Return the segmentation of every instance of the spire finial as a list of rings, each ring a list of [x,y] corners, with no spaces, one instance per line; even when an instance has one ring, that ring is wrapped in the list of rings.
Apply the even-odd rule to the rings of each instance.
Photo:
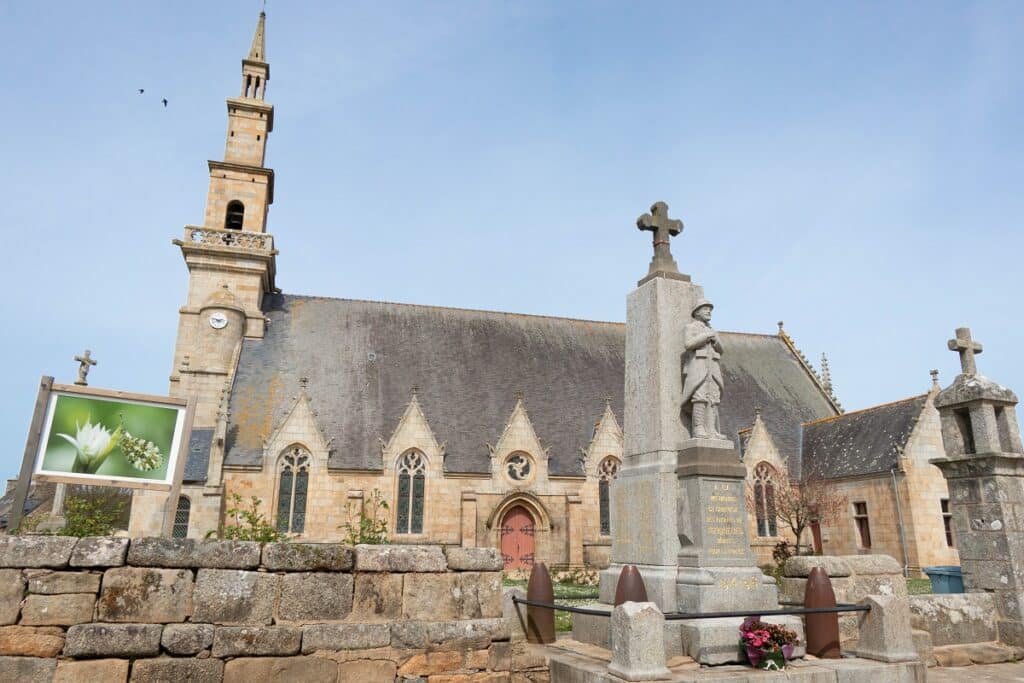
[[[250,50],[247,59],[251,61],[266,63],[265,40],[265,11],[260,11],[258,22],[253,38]]]
[[[939,370],[937,369],[930,370],[930,374],[932,382],[932,388],[939,388]]]
[[[821,379],[823,388],[831,395],[833,390],[831,376],[827,356],[823,351],[821,358]]]
[[[777,322],[778,328],[778,330],[780,335],[785,334],[784,327],[784,321],[780,320]]]

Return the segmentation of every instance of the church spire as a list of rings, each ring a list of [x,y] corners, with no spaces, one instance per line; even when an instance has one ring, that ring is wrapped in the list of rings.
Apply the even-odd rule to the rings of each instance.
[[[248,55],[242,62],[242,98],[264,100],[266,92],[266,84],[269,79],[269,65],[266,60],[265,43],[265,13],[261,11]]]
[[[265,21],[266,13],[261,11],[259,15],[258,23],[253,38],[250,51],[247,59],[251,61],[266,63],[265,42]]]

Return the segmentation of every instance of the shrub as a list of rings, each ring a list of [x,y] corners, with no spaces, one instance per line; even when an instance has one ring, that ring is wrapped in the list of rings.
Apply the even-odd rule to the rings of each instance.
[[[264,543],[269,542],[286,542],[290,539],[287,534],[280,532],[259,510],[262,501],[258,497],[252,496],[247,507],[243,507],[244,499],[238,494],[234,492],[231,496],[232,507],[226,509],[226,516],[235,520],[235,524],[221,526],[220,537],[226,540],[253,541]],[[217,532],[209,532],[207,536],[215,536]]]
[[[374,489],[363,505],[351,501],[348,506],[349,521],[337,527],[346,531],[345,543],[353,546],[360,544],[388,544],[388,540],[386,513],[389,507],[378,489]]]

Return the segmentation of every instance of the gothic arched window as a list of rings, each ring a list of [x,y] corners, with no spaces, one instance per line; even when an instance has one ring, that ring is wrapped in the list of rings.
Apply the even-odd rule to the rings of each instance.
[[[233,200],[227,204],[226,210],[225,225],[225,229],[241,230],[244,222],[244,206],[242,202],[237,200]]]
[[[600,535],[610,535],[610,484],[616,477],[621,462],[613,456],[608,456],[601,461],[598,468]]]
[[[761,462],[756,466],[754,474],[754,493],[755,513],[757,524],[757,533],[759,537],[770,537],[777,536],[777,518],[774,492],[777,479],[777,472],[772,466],[765,462]]]
[[[190,500],[185,496],[180,496],[178,500],[172,530],[172,538],[187,538],[190,514]]]
[[[282,454],[279,464],[279,478],[277,512],[277,530],[283,533],[302,533],[304,529],[310,463],[311,459],[308,451],[301,446],[291,446]]]
[[[418,451],[409,451],[401,457],[398,466],[398,484],[396,514],[396,534],[418,534],[423,533],[426,459],[424,455]]]

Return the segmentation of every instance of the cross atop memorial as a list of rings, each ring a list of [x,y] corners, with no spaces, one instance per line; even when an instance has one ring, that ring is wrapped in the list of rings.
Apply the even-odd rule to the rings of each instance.
[[[962,371],[962,374],[969,375],[977,375],[977,370],[974,356],[982,353],[983,348],[982,344],[974,341],[971,336],[970,328],[964,327],[956,329],[956,338],[948,341],[948,348],[959,353]]]
[[[689,280],[689,278],[680,274],[676,263],[671,254],[670,247],[670,237],[680,234],[684,227],[683,221],[676,219],[669,219],[668,214],[668,204],[659,201],[652,205],[649,213],[645,213],[638,218],[636,223],[639,230],[652,232],[654,253],[649,269],[647,278],[658,276],[666,276],[671,278]]]
[[[95,366],[99,363],[91,357],[91,351],[87,348],[83,354],[74,356],[74,360],[80,364],[78,372],[79,376],[75,383],[76,385],[83,386],[87,386],[87,375],[91,366]]]

